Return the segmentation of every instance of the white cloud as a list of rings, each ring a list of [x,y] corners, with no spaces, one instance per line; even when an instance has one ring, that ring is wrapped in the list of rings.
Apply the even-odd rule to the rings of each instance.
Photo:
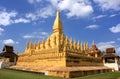
[[[120,38],[117,38],[118,41],[120,41]]]
[[[97,25],[90,25],[85,27],[87,28],[85,29],[96,29],[100,27]]]
[[[110,17],[114,17],[118,15],[119,14],[114,14],[110,15]]]
[[[58,8],[58,4],[60,0],[48,0],[51,4],[53,7]]]
[[[34,38],[36,36],[30,35],[25,35],[22,37],[26,39],[30,38]]]
[[[26,19],[22,17],[20,17],[18,18],[17,14],[18,16],[18,12],[14,11],[8,11],[4,8],[1,9],[0,7],[0,25],[2,26],[6,26],[17,23],[30,23],[30,20],[32,19]],[[19,15],[20,15],[20,14],[19,13]]]
[[[56,7],[53,5],[57,5],[52,3],[57,2],[57,0],[46,0],[42,2],[50,2],[46,4],[48,5],[43,6],[45,7],[40,7],[40,2],[43,0],[29,0],[27,1],[31,4],[36,4],[34,5],[41,8],[35,8],[37,9],[33,12],[26,13],[25,17],[28,19],[31,19],[32,21],[37,20],[40,18],[48,18],[49,16],[53,16],[55,12]]]
[[[37,15],[33,13],[28,13],[24,16],[26,16],[26,18],[33,20],[31,21],[38,19]]]
[[[113,33],[119,33],[120,31],[120,23],[118,24],[117,25],[110,28],[108,29]]]
[[[0,25],[6,26],[12,24],[13,20],[12,22],[12,18],[16,17],[17,13],[18,12],[13,11],[7,12],[5,8],[4,10],[0,11]]]
[[[31,5],[34,1],[35,0],[28,0],[28,1]]]
[[[53,16],[54,12],[55,12],[52,7],[53,6],[48,6],[46,7],[41,9],[37,11],[38,16],[44,18],[48,18],[48,16]]]
[[[120,9],[120,0],[93,0],[94,2],[98,4],[98,6],[100,6],[103,11],[106,10],[112,10],[119,11]]]
[[[48,18],[49,16],[53,16],[55,12],[54,8],[52,7],[54,6],[48,6],[40,9],[38,9],[33,13],[28,13],[26,14],[26,18],[33,20],[31,21],[38,20],[40,18]]]
[[[120,56],[120,47],[116,48],[117,55],[118,53]]]
[[[4,30],[4,29],[0,27],[0,36]]]
[[[90,1],[88,0],[44,0],[49,3],[43,7],[39,9],[37,8],[35,12],[28,13],[26,14],[26,18],[28,18],[32,20],[32,21],[34,20],[38,20],[40,18],[49,18],[47,17],[51,16],[55,15],[55,11],[58,7],[61,11],[65,11],[68,18],[69,17],[75,17],[73,16],[78,17],[84,17],[88,16],[94,12],[92,11],[94,11]],[[36,1],[38,0],[28,0],[28,2],[32,4],[37,3],[38,3],[42,0]],[[34,6],[38,6],[41,4],[37,4]]]
[[[47,35],[50,35],[46,32],[41,32],[41,35],[49,36]]]
[[[97,45],[100,50],[105,51],[107,49],[105,48],[114,47],[113,43],[114,45],[115,43],[115,41],[110,41],[108,42],[99,42]]]
[[[3,44],[19,44],[19,42],[16,42],[12,39],[5,39],[7,40],[3,40]]]
[[[99,15],[98,16],[91,18],[95,20],[95,19],[99,19],[107,16],[105,15]]]
[[[19,44],[18,40],[16,43],[15,41],[15,44]]]
[[[45,32],[32,32],[34,33],[24,35],[23,38],[26,39],[39,38],[43,40],[44,39],[48,37],[49,35],[49,33]]]
[[[30,23],[30,20],[23,18],[18,18],[20,19],[16,19],[15,18],[14,23]]]
[[[60,10],[67,11],[68,11],[66,15],[69,17],[74,17],[72,16],[80,17],[84,17],[89,15],[94,11],[89,1],[87,0],[63,0],[59,2],[58,5],[60,9]]]
[[[43,0],[28,0],[28,3],[32,4],[35,3],[41,2]]]

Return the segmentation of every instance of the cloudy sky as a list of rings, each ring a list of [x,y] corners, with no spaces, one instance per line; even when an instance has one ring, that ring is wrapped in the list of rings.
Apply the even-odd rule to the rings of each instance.
[[[27,41],[36,41],[45,39],[52,33],[52,29],[53,23],[56,15],[56,11],[59,7],[59,9],[61,13],[61,17],[64,27],[64,33],[70,38],[76,39],[77,41],[79,40],[82,42],[88,42],[90,46],[92,42],[92,40],[94,40],[99,49],[103,50],[107,47],[115,47],[118,54],[120,55],[120,0],[0,0],[0,50],[2,51],[4,44],[11,45],[15,46],[15,51],[20,53],[24,51],[25,47]]]

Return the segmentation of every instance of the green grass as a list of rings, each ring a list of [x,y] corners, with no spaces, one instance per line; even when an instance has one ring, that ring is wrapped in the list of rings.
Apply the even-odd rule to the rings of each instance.
[[[13,70],[1,69],[0,70],[0,79],[64,79],[62,78],[56,77],[52,77],[38,74],[25,72],[17,71]]]
[[[107,73],[100,73],[102,74],[91,75],[83,77],[75,78],[76,79],[120,79],[120,72],[109,72]]]
[[[0,69],[0,79],[63,79],[65,78],[54,77],[42,75],[34,73],[31,73],[19,71],[4,69]],[[75,79],[120,79],[120,72],[107,72],[109,73],[105,73],[93,75],[85,76],[86,77],[72,78]]]

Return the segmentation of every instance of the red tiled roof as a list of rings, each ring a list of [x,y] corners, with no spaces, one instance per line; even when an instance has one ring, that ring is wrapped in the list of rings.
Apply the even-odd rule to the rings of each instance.
[[[107,53],[102,57],[104,58],[115,57],[119,57],[117,54],[113,53]]]
[[[115,48],[106,48],[106,53],[115,53]]]

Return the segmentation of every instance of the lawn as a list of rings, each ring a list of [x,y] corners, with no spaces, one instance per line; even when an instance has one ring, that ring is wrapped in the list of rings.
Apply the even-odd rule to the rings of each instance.
[[[42,75],[34,73],[31,73],[19,71],[4,69],[0,69],[0,79],[63,79],[65,78],[54,77]],[[107,72],[109,73],[105,73],[93,75],[85,76],[86,77],[72,78],[75,79],[120,79],[120,72]]]
[[[91,75],[83,77],[75,78],[76,79],[120,79],[120,72],[109,72],[107,73],[100,73],[102,74]]]
[[[62,78],[56,77],[52,77],[38,74],[34,73],[23,72],[21,71],[10,70],[4,69],[0,69],[0,79],[64,79]]]

